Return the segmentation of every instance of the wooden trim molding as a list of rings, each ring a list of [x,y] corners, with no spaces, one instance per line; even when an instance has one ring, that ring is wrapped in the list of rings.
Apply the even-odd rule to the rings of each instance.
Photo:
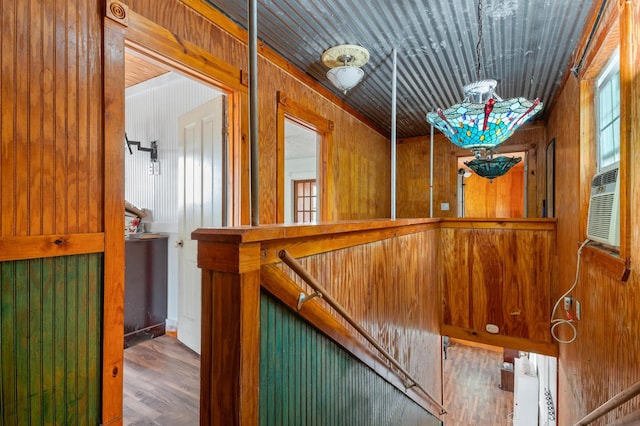
[[[500,335],[496,335],[486,332],[467,329],[462,329],[458,327],[443,324],[441,327],[441,333],[442,335],[474,342],[482,343],[500,347],[515,348],[522,350],[550,356],[557,357],[559,352],[557,343],[553,342],[538,342],[527,339],[523,339]]]
[[[582,254],[582,258],[586,261],[597,266],[606,272],[618,281],[625,282],[628,280],[630,273],[630,260],[620,258],[616,252],[607,249],[603,246],[592,246],[588,245],[583,248]]]
[[[453,228],[476,229],[508,229],[531,230],[542,230],[555,231],[556,227],[557,219],[553,218],[544,218],[530,219],[524,218],[502,219],[463,218],[448,218],[442,220],[441,228]]]
[[[132,11],[128,11],[128,26],[126,30],[126,46],[134,51],[149,57],[188,76],[207,83],[226,93],[233,89],[246,93],[248,89],[243,81],[243,71],[221,60],[202,48],[180,39],[163,27]]]
[[[116,171],[123,171],[124,159],[124,151],[121,143],[124,133],[124,68],[125,28],[112,20],[104,18],[104,59],[103,63],[104,87],[104,171],[115,171],[104,182],[104,272],[102,369],[102,419],[104,425],[122,425],[123,405],[124,297],[124,265],[125,251],[123,225],[124,209],[124,174]]]
[[[62,234],[35,236],[13,237],[0,237],[0,261],[5,261],[22,260],[63,256],[104,252],[104,233],[94,233],[92,234]]]
[[[120,2],[116,0],[107,0],[106,13],[106,17],[117,23],[118,23],[126,27],[128,24],[128,14],[129,10],[127,5]]]

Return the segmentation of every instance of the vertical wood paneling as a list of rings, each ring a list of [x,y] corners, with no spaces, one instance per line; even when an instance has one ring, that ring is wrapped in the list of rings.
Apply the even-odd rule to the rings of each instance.
[[[287,308],[265,293],[261,298],[261,323],[260,392],[261,396],[260,426],[291,424],[302,425],[321,424],[344,425],[399,424],[441,425],[440,421],[409,399],[366,366],[358,361],[332,341],[302,320]]]
[[[100,103],[102,79],[100,71],[101,56],[100,1],[89,2],[74,0],[42,4],[36,1],[3,0],[2,5],[2,27],[1,50],[2,87],[0,92],[2,109],[2,139],[0,143],[2,162],[0,169],[0,203],[3,213],[0,222],[0,236],[45,235],[55,233],[75,233],[98,232],[102,231],[102,117]]]
[[[505,175],[490,181],[475,174],[465,179],[464,217],[489,218],[513,218],[524,217],[524,168],[522,162]]]
[[[441,283],[443,303],[442,320],[444,325],[473,334],[474,338],[490,337],[484,332],[487,324],[498,325],[499,333],[492,338],[510,337],[517,340],[503,341],[503,346],[518,348],[518,344],[540,343],[550,346],[549,321],[551,313],[551,296],[552,266],[555,260],[555,234],[552,230],[502,229],[476,229],[472,226],[449,228],[445,224],[441,230],[440,252],[438,266]],[[484,341],[489,344],[500,343]],[[523,346],[522,350],[530,350]]]
[[[419,137],[420,138],[407,139],[399,141],[397,148],[397,164],[401,166],[396,168],[397,213],[397,217],[401,218],[420,217],[429,217],[430,210],[429,197],[430,193],[429,188],[430,165],[429,158],[429,138]]]
[[[0,387],[0,422],[4,425],[28,424],[32,425],[61,424],[90,425],[100,423],[100,394],[101,300],[102,254],[94,254],[21,261],[1,262],[0,267],[0,362],[1,366]]]
[[[362,326],[419,381],[432,396],[439,398],[441,394],[441,351],[438,314],[440,301],[434,295],[438,293],[437,264],[438,229],[425,232],[410,234],[302,258],[298,260],[353,317]],[[286,266],[282,270],[308,292],[313,291]],[[338,313],[333,313],[347,329],[353,329]],[[375,353],[375,348],[366,343]]]

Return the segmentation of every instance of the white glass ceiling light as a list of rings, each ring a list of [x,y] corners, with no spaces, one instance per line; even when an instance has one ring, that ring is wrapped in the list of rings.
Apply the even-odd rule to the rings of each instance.
[[[367,63],[369,59],[369,52],[365,48],[355,45],[341,45],[329,48],[323,53],[321,58],[323,63],[331,69],[327,73],[327,77],[335,86],[346,94],[347,91],[354,87],[362,80],[364,73],[360,67]]]

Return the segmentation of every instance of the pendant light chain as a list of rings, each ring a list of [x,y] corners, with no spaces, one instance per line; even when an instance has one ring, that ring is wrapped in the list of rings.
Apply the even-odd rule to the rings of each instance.
[[[478,41],[476,47],[476,51],[477,69],[476,67],[477,80],[480,80],[481,62],[481,58],[482,54],[481,54],[483,38],[482,10],[482,0],[478,0],[477,16],[478,22]]]

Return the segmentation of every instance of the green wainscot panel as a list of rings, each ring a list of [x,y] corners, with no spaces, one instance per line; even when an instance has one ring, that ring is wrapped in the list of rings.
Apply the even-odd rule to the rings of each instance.
[[[427,425],[442,425],[439,420],[407,397],[338,345],[268,294],[263,292],[261,300],[260,426],[311,425],[344,426],[396,425],[400,426]]]
[[[101,384],[100,376],[103,257],[101,253],[29,260],[0,262],[0,422],[3,426],[24,425],[96,425],[100,423]]]

